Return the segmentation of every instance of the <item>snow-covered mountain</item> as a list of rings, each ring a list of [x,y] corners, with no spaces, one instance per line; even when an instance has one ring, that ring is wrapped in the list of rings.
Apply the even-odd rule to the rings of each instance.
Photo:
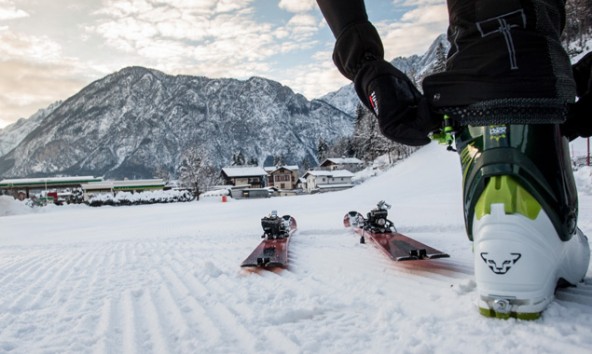
[[[311,101],[276,82],[256,77],[243,81],[232,79],[212,79],[189,76],[170,76],[158,71],[137,67],[129,67],[91,84],[53,110],[43,119],[31,121],[36,127],[12,150],[0,158],[0,175],[6,177],[69,174],[90,174],[99,176],[136,178],[153,176],[156,170],[164,170],[174,174],[183,156],[189,148],[199,147],[215,165],[229,164],[233,155],[239,152],[250,160],[257,159],[261,165],[266,158],[280,156],[287,163],[300,163],[304,160],[314,161],[319,138],[328,141],[353,133],[354,118],[321,101]]]
[[[31,132],[38,126],[40,125],[43,120],[57,108],[62,102],[58,100],[58,102],[53,103],[45,109],[41,109],[29,118],[28,119],[22,118],[16,122],[0,130],[0,156],[4,155],[14,148]]]

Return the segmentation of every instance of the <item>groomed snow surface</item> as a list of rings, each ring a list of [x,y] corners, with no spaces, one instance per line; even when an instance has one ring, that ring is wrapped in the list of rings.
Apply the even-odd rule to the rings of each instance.
[[[0,217],[0,353],[588,353],[592,352],[592,269],[578,287],[558,291],[557,298],[538,321],[495,320],[479,316],[474,304],[476,296],[471,245],[465,235],[461,203],[461,173],[457,154],[431,144],[388,171],[346,191],[316,195],[255,200],[232,200],[223,204],[219,198],[196,202],[119,207],[68,206],[18,210],[16,204],[0,197],[0,215],[17,214]],[[357,237],[341,225],[344,214],[352,209],[366,213],[382,198],[393,206],[389,214],[400,231],[451,254],[450,259],[394,264],[370,244],[359,244]],[[278,272],[241,270],[240,263],[260,241],[260,218],[274,209],[297,218],[299,229],[291,241],[289,269]],[[592,235],[592,184],[589,168],[577,171],[580,202],[580,226],[587,235]]]

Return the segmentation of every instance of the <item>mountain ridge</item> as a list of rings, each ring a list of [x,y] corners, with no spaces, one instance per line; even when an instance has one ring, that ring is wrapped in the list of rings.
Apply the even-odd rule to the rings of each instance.
[[[164,168],[173,176],[186,150],[193,146],[202,146],[212,162],[221,165],[230,164],[232,154],[239,152],[258,161],[280,154],[285,160],[299,162],[305,160],[314,161],[316,157],[309,151],[315,151],[319,139],[331,140],[352,133],[354,118],[318,100],[310,101],[277,82],[254,76],[246,80],[228,79],[210,79],[203,77],[182,75],[172,76],[156,70],[139,67],[128,67],[90,84],[55,108],[10,151],[0,158],[0,174],[9,177],[37,176],[63,174],[85,174],[137,178],[151,177],[157,170]]]

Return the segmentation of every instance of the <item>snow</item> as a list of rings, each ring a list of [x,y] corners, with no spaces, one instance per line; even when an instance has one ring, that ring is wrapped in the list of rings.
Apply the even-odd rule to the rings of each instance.
[[[461,174],[458,156],[433,143],[385,172],[349,190],[317,195],[222,202],[211,200],[183,203],[93,208],[80,206],[22,209],[20,203],[0,197],[0,261],[0,353],[395,353],[590,353],[592,349],[592,268],[579,287],[561,290],[541,319],[532,322],[483,318],[474,307],[475,291],[471,245],[464,233],[460,188]],[[399,230],[449,253],[452,258],[401,264],[391,262],[370,244],[360,245],[356,236],[341,225],[344,214],[350,210],[367,211],[383,198],[393,206],[389,214]],[[296,217],[299,227],[291,242],[289,269],[279,272],[249,272],[238,267],[260,240],[260,218],[273,210]],[[592,236],[592,184],[589,167],[582,167],[576,172],[580,202],[580,228]]]

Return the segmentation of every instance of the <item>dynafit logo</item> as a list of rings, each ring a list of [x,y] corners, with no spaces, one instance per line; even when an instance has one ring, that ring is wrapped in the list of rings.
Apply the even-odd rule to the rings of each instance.
[[[490,139],[498,141],[502,139],[506,138],[507,131],[507,127],[505,126],[490,126],[489,129],[489,133]]]
[[[494,257],[490,255],[486,252],[479,254],[483,260],[490,269],[496,274],[502,275],[507,273],[515,263],[516,264],[522,255],[519,253],[510,253],[509,256],[499,257]]]

